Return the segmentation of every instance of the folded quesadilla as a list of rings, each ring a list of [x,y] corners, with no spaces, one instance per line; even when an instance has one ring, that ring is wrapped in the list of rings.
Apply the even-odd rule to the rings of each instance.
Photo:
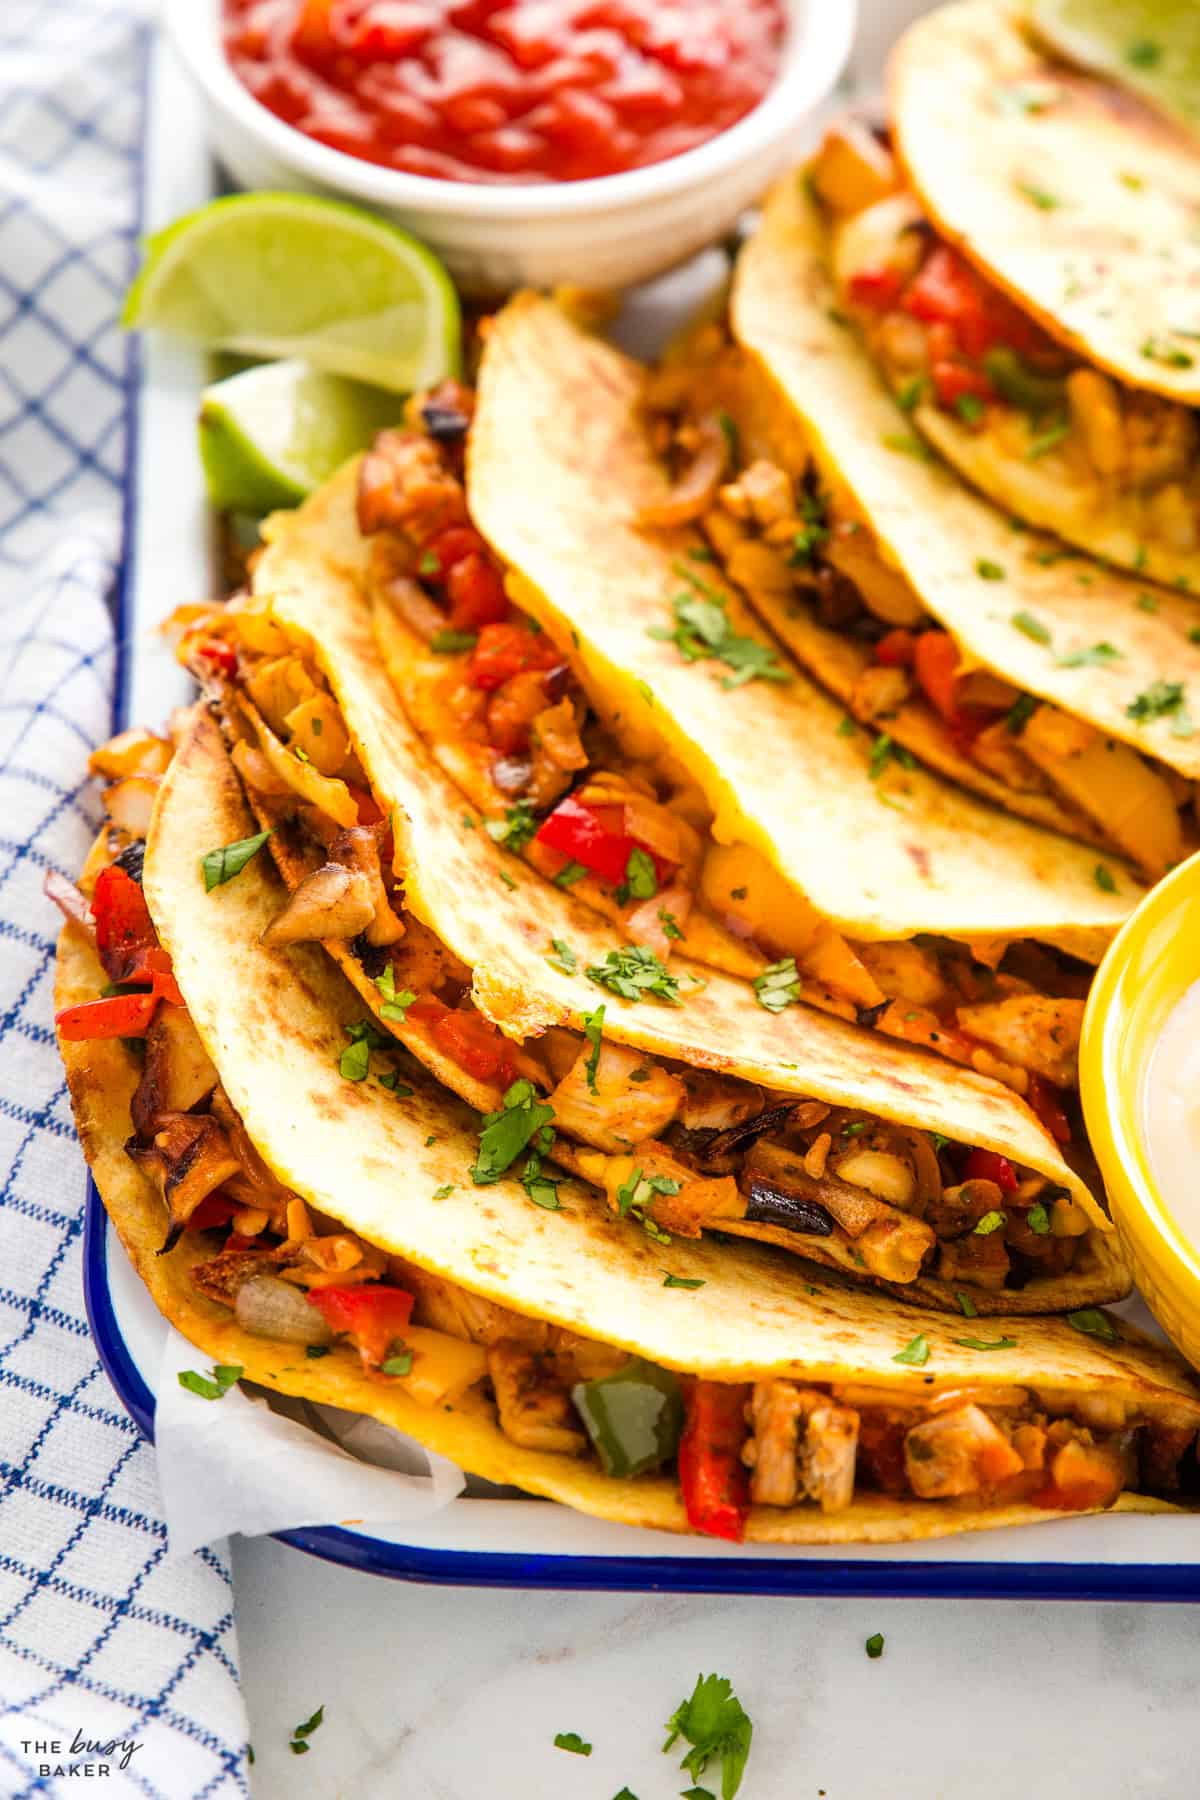
[[[761,561],[733,563],[753,600],[796,653],[862,717],[872,717],[922,758],[1017,812],[1031,813],[1053,801],[1062,827],[1131,858],[1147,875],[1159,875],[1196,845],[1195,786],[1200,764],[1200,614],[1185,596],[1145,586],[1068,553],[1061,543],[1030,532],[961,485],[949,470],[922,455],[922,443],[875,375],[834,284],[829,218],[798,176],[780,183],[738,265],[730,316],[775,447],[751,479],[797,482],[792,513],[812,510],[819,540],[793,563],[786,544],[760,523],[771,500],[737,489],[745,518],[714,519],[726,538],[739,526]],[[1111,871],[1094,867],[1096,881],[1107,886]]]
[[[110,1217],[159,1308],[216,1366],[194,1381],[212,1399],[234,1379],[375,1416],[480,1475],[615,1521],[759,1543],[907,1540],[1095,1510],[1166,1511],[1194,1485],[1200,1394],[1181,1362],[1093,1308],[1067,1322],[1015,1319],[985,1329],[807,1278],[796,1264],[750,1246],[653,1242],[623,1225],[584,1187],[565,1181],[551,1211],[504,1170],[485,1170],[477,1121],[395,1045],[378,1045],[359,997],[315,946],[268,944],[286,897],[271,871],[212,718],[198,709],[165,776],[142,740],[143,781],[159,784],[148,845],[123,799],[83,872],[84,897],[59,876],[50,888],[67,915],[58,956],[58,1027],[79,1134]],[[96,1011],[118,1001],[142,1053],[105,1031]]]
[[[378,1019],[454,1091],[496,1122],[490,1142],[507,1147],[507,1168],[552,1118],[556,1159],[605,1191],[613,1208],[652,1235],[698,1235],[704,1228],[759,1238],[902,1293],[954,1309],[960,1289],[978,1311],[1047,1311],[1128,1291],[1124,1262],[1088,1185],[1089,1163],[1072,1099],[1053,1076],[1069,1081],[1079,1000],[1061,991],[1066,975],[1048,956],[1041,994],[1021,974],[915,948],[902,970],[958,969],[953,988],[922,990],[930,1034],[964,1033],[963,1058],[991,1062],[983,1033],[1031,1038],[1048,1076],[995,1060],[1028,1093],[1034,1112],[1006,1085],[805,1004],[794,957],[765,965],[753,982],[692,960],[685,931],[659,944],[622,940],[610,918],[512,853],[505,820],[486,821],[463,800],[409,721],[380,662],[359,577],[366,544],[356,529],[353,470],[294,513],[273,518],[252,594],[189,616],[181,652],[212,694],[226,743],[292,897],[271,930],[271,943],[322,941]],[[915,1031],[922,994],[887,1003]],[[691,919],[666,883],[658,905]],[[527,1178],[541,1195],[548,1186],[538,1159]],[[629,802],[649,813],[655,804],[638,788]]]
[[[1034,44],[1016,7],[999,0],[962,0],[917,20],[892,53],[888,89],[895,167],[887,151],[852,131],[838,130],[813,167],[813,188],[832,210],[832,262],[842,306],[862,330],[872,356],[923,433],[965,478],[1005,509],[1111,562],[1200,595],[1200,321],[1200,247],[1193,227],[1200,200],[1200,141],[1122,88],[1058,61]]]
[[[350,472],[277,534],[255,577],[261,595],[287,591],[290,614],[333,654],[328,621],[348,615],[313,570],[332,566],[370,597],[379,649],[409,717],[441,765],[484,816],[487,830],[664,962],[679,953],[754,981],[761,1005],[775,1011],[783,992],[1008,1081],[1048,1117],[1045,1084],[1070,1086],[1087,969],[1141,891],[1124,869],[1097,875],[1094,854],[998,814],[925,774],[892,738],[861,732],[761,636],[697,533],[638,526],[638,509],[676,505],[641,421],[642,369],[576,329],[551,305],[527,295],[491,322],[468,449],[468,493],[461,488],[462,449],[447,443],[439,403],[422,406],[359,467],[356,518]],[[466,437],[472,401],[463,396],[457,414]],[[970,964],[985,985],[971,993]]]

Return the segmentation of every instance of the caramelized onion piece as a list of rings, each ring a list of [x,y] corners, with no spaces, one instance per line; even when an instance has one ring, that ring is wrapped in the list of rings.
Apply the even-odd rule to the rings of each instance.
[[[646,504],[638,511],[637,522],[642,525],[657,527],[677,526],[700,518],[714,503],[729,462],[729,448],[725,433],[716,415],[706,415],[691,427],[697,445],[692,461],[664,498]]]

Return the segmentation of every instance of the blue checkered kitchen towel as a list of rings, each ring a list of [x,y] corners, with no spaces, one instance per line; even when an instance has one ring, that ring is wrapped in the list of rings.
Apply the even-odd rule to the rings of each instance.
[[[77,869],[96,824],[96,802],[83,775],[87,751],[110,732],[115,658],[109,603],[119,564],[128,348],[113,321],[135,257],[146,53],[152,0],[0,0],[0,1795],[108,1793],[185,1798],[246,1794],[245,1719],[238,1690],[229,1559],[211,1550],[168,1564],[152,1452],[123,1413],[96,1358],[83,1308],[80,1262],[84,1176],[51,1029],[54,917],[40,894],[45,868]],[[117,1744],[107,1758],[86,1746]]]

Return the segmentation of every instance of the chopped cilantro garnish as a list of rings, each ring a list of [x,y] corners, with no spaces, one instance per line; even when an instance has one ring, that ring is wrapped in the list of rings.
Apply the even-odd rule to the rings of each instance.
[[[1188,641],[1194,644],[1200,644],[1200,626],[1196,626],[1189,629],[1188,634]]]
[[[602,1042],[602,1030],[606,1012],[605,1003],[602,1004],[592,1012],[583,1014],[583,1023],[585,1036],[591,1048],[585,1067],[587,1086],[592,1093],[596,1092],[596,1077]]]
[[[925,1334],[918,1334],[899,1352],[892,1357],[893,1362],[915,1366],[922,1366],[929,1361],[930,1348]]]
[[[1030,438],[1025,454],[1027,460],[1038,460],[1054,448],[1068,435],[1071,428],[1069,420],[1064,419],[1056,422]]]
[[[706,1284],[704,1279],[679,1277],[668,1271],[663,1271],[665,1278],[662,1284],[664,1288],[694,1290],[701,1288]]]
[[[800,495],[800,505],[803,524],[793,535],[792,549],[788,559],[790,567],[810,567],[815,553],[826,542],[830,534],[827,519],[827,505],[821,497],[805,491]]]
[[[883,1653],[885,1642],[884,1634],[875,1632],[865,1640],[864,1647],[867,1657],[874,1660],[881,1657]]]
[[[923,440],[910,433],[884,433],[880,440],[884,447],[900,454],[906,454],[918,460],[927,461],[931,460],[931,452]]]
[[[1177,713],[1184,707],[1185,695],[1184,683],[1158,679],[1136,697],[1126,708],[1126,715],[1139,723],[1144,723]]]
[[[1033,183],[1018,179],[1013,182],[1017,192],[1040,210],[1047,211],[1057,209],[1062,203],[1059,198],[1045,189]]]
[[[972,1318],[978,1316],[978,1310],[971,1296],[963,1291],[955,1290],[955,1297],[961,1312],[964,1317]]]
[[[261,849],[271,835],[271,830],[265,830],[257,835],[228,844],[205,854],[201,859],[205,891],[209,892],[233,879]]]
[[[304,764],[311,764],[311,758],[303,748],[299,746],[290,746],[292,753],[298,761]]]
[[[380,1008],[380,1016],[385,1019],[400,1022],[405,1020],[409,1007],[416,1001],[416,994],[408,989],[396,990],[394,968],[390,962],[375,982],[383,1003]]]
[[[969,424],[977,422],[983,415],[985,409],[982,399],[976,394],[965,392],[958,395],[955,401],[955,410],[962,419]]]
[[[1137,596],[1135,604],[1139,610],[1151,614],[1158,614],[1160,603],[1156,597],[1148,593],[1142,593]]]
[[[669,1752],[681,1734],[692,1747],[683,1758],[680,1767],[698,1781],[711,1760],[720,1759],[722,1771],[722,1800],[734,1800],[740,1786],[751,1747],[752,1723],[734,1694],[729,1679],[713,1675],[699,1677],[691,1696],[680,1705],[667,1723],[668,1737],[663,1747],[664,1754]]]
[[[1117,889],[1116,881],[1110,869],[1102,863],[1096,863],[1094,870],[1094,879],[1097,886],[1100,890],[1109,893],[1115,893]]]
[[[672,1177],[657,1175],[645,1176],[639,1167],[630,1176],[627,1181],[617,1188],[616,1197],[619,1215],[623,1217],[632,1216],[645,1224],[645,1210],[656,1194],[670,1196],[680,1192],[681,1183]]]
[[[974,1228],[974,1235],[987,1236],[1003,1229],[1006,1223],[1006,1215],[1003,1210],[993,1209],[985,1213],[978,1221]]]
[[[1189,353],[1153,337],[1147,337],[1139,348],[1143,358],[1156,362],[1163,366],[1184,369],[1193,367],[1195,358]]]
[[[1030,1208],[1026,1215],[1026,1222],[1030,1230],[1037,1235],[1047,1235],[1051,1229],[1051,1223],[1048,1211],[1044,1204],[1039,1202]]]
[[[414,1360],[414,1354],[411,1349],[402,1349],[386,1359],[380,1366],[383,1374],[394,1376],[405,1376],[411,1372]]]
[[[533,1141],[535,1149],[545,1153],[554,1137],[549,1125],[555,1115],[551,1106],[538,1101],[533,1084],[526,1079],[519,1079],[504,1093],[501,1111],[483,1117],[478,1157],[470,1173],[476,1185],[486,1185],[498,1180],[525,1147]]]
[[[1047,626],[1034,615],[1026,610],[1020,610],[1012,615],[1010,621],[1012,626],[1034,641],[1047,646],[1051,643],[1051,633]]]
[[[423,575],[429,576],[440,574],[440,563],[438,557],[431,551],[427,551],[422,554],[418,564],[418,572]]]
[[[873,782],[879,779],[890,761],[895,761],[900,767],[910,770],[915,767],[914,759],[904,747],[898,744],[887,734],[881,734],[873,744],[868,765],[868,775]]]
[[[543,1157],[538,1150],[530,1150],[520,1180],[530,1200],[544,1210],[562,1210],[562,1204],[558,1196],[559,1177],[545,1174],[543,1168]]]
[[[871,1122],[867,1120],[845,1122],[841,1127],[841,1135],[845,1137],[855,1137],[870,1129]]]
[[[1060,90],[1051,82],[1027,81],[1008,84],[997,84],[991,91],[990,99],[994,109],[1003,115],[1010,115],[1037,113],[1047,110],[1060,97]]]
[[[295,1727],[289,1742],[289,1747],[293,1754],[305,1754],[311,1749],[307,1739],[323,1724],[324,1708],[322,1704],[307,1720]]]
[[[844,715],[837,726],[837,736],[846,737],[855,735],[857,730],[856,722],[849,715]]]
[[[975,564],[975,571],[982,580],[997,581],[1005,579],[1005,570],[1002,565],[985,558],[978,558]]]
[[[721,683],[726,688],[737,687],[757,678],[779,682],[791,681],[791,672],[780,664],[773,649],[759,640],[735,633],[728,616],[726,595],[704,583],[688,565],[676,562],[675,569],[689,584],[693,591],[674,596],[671,603],[675,621],[674,628],[650,627],[647,634],[658,640],[674,642],[684,660],[695,661],[716,657],[735,672]]]
[[[618,905],[624,905],[631,899],[643,900],[654,897],[658,890],[657,875],[653,859],[645,850],[635,847],[630,851],[626,866],[625,878],[615,891],[615,897]]]
[[[681,1004],[677,980],[666,968],[654,952],[643,946],[628,945],[607,952],[603,963],[590,966],[585,971],[587,978],[629,1000],[638,1001],[648,996],[676,1005]]]
[[[730,462],[736,467],[740,457],[740,444],[738,428],[732,417],[726,411],[722,411],[717,414],[717,422],[725,438]]]
[[[939,1153],[949,1144],[950,1140],[948,1136],[936,1131],[929,1133],[935,1152]],[[912,1017],[919,1016],[913,1013]]]
[[[960,1346],[971,1350],[983,1352],[1014,1348],[1018,1342],[1015,1338],[1002,1336],[993,1340],[986,1340],[979,1338],[964,1338],[956,1339],[955,1343]]]
[[[555,955],[545,958],[551,965],[567,975],[574,975],[579,967],[576,953],[566,941],[560,938],[555,938],[551,940]]]
[[[516,882],[510,874],[505,870],[501,868],[496,869],[500,879],[509,890],[515,891],[517,886]]]
[[[1163,52],[1160,44],[1151,39],[1139,39],[1131,42],[1124,53],[1126,62],[1132,67],[1144,69],[1154,68],[1161,62]]]
[[[553,1745],[565,1751],[584,1756],[591,1756],[593,1745],[585,1742],[577,1732],[565,1732],[556,1734]]]
[[[914,375],[903,383],[896,393],[895,397],[898,405],[903,412],[911,413],[920,402],[927,386],[926,376]]]
[[[243,1370],[240,1365],[214,1365],[207,1377],[193,1370],[179,1371],[178,1376],[179,1386],[207,1401],[218,1401],[242,1378]]]
[[[1080,667],[1107,666],[1122,657],[1123,652],[1110,643],[1102,641],[1070,652],[1056,659],[1058,666],[1070,668]]]
[[[573,859],[567,862],[557,873],[553,878],[554,884],[564,889],[569,888],[589,873],[584,865]]]
[[[1110,1344],[1120,1342],[1120,1335],[1113,1322],[1100,1308],[1083,1308],[1067,1314],[1067,1322],[1076,1330]]]
[[[662,927],[664,937],[668,942],[683,940],[684,933],[674,915],[664,907],[659,907],[657,914],[658,920]]]
[[[1005,728],[1012,735],[1019,736],[1039,703],[1033,695],[1021,694],[1004,717]]]
[[[314,1360],[323,1358],[329,1355],[331,1352],[328,1346],[309,1344],[306,1348],[305,1353],[307,1358]]]
[[[754,991],[760,1006],[772,1013],[777,1013],[800,1000],[799,975],[794,957],[787,957],[776,963],[768,966],[754,981]]]
[[[430,649],[437,654],[454,654],[473,649],[478,641],[478,633],[460,631],[447,628],[437,631],[430,640]]]
[[[456,1184],[444,1184],[436,1189],[431,1196],[434,1201],[439,1201],[448,1197],[455,1189]]]
[[[538,822],[528,801],[520,799],[514,806],[507,808],[504,820],[485,819],[485,829],[492,840],[517,854],[537,832]]]

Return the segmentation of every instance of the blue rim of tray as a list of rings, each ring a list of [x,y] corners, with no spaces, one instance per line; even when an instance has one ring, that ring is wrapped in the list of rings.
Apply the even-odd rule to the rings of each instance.
[[[493,1587],[761,1595],[1111,1600],[1141,1601],[1200,1600],[1200,1564],[1150,1563],[852,1561],[804,1558],[756,1559],[649,1556],[544,1555],[446,1550],[402,1545],[335,1527],[314,1527],[276,1533],[278,1539],[312,1556],[365,1573],[435,1584]],[[123,1336],[108,1281],[109,1224],[99,1193],[89,1176],[85,1203],[83,1277],[85,1306],[99,1358],[121,1402],[140,1431],[153,1442],[155,1400]],[[123,561],[113,597],[116,650],[113,731],[129,725],[129,598],[136,573],[134,554],[140,439],[141,355],[136,335],[127,341],[125,369],[126,435],[123,493]],[[138,236],[144,223],[139,202]]]

